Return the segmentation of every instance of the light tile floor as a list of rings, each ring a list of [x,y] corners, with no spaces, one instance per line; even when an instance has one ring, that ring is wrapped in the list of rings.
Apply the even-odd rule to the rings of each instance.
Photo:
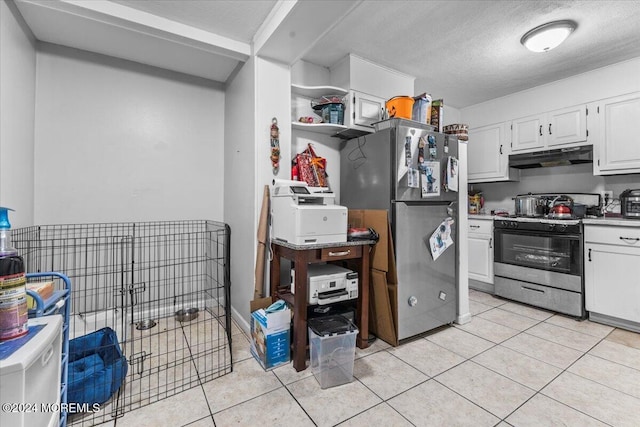
[[[474,290],[470,293],[472,320],[468,325],[454,325],[394,348],[379,340],[366,350],[357,349],[354,370],[354,381],[349,384],[322,390],[310,371],[296,372],[290,364],[265,373],[252,358],[248,350],[249,342],[239,328],[234,328],[234,370],[231,374],[130,413],[116,420],[116,426],[185,426],[194,427],[217,426],[412,426],[640,426],[640,334],[585,321],[580,321],[504,300]]]

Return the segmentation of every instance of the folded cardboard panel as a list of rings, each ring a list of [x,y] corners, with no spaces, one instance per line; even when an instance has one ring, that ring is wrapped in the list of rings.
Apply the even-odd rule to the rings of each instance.
[[[389,267],[388,264],[389,254],[388,250],[389,234],[388,215],[386,210],[348,210],[348,226],[359,228],[373,228],[380,236],[379,240],[372,251],[371,263],[370,265],[372,269],[387,272]]]
[[[348,210],[348,221],[349,227],[356,227],[373,228],[379,235],[379,240],[372,250],[370,266],[370,288],[369,330],[379,338],[393,346],[397,346],[397,275],[392,234],[387,210]]]
[[[377,337],[392,345],[397,345],[397,335],[395,325],[393,321],[393,316],[386,278],[386,272],[373,269],[371,271],[371,278],[372,284],[371,288],[372,292],[370,296],[375,312],[374,324]]]

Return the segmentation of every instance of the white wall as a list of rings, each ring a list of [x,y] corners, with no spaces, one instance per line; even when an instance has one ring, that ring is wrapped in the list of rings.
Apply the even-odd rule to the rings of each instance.
[[[142,221],[180,219],[202,219],[223,220],[224,142],[224,88],[218,83],[119,59],[49,44],[41,44],[37,56],[37,86],[35,144],[35,223],[55,223]]]
[[[254,298],[255,274],[255,261],[257,241],[257,226],[261,206],[264,185],[271,185],[273,178],[288,179],[290,172],[290,159],[288,155],[291,149],[290,104],[287,97],[283,101],[282,94],[290,92],[290,70],[288,66],[258,57],[251,57],[236,74],[226,87],[225,122],[225,221],[231,226],[231,301],[234,318],[245,330],[249,329],[249,302]],[[274,174],[270,158],[270,129],[274,116],[279,121],[281,154],[280,169]],[[269,284],[269,265],[265,269],[265,287]]]
[[[36,61],[35,39],[12,2],[0,1],[0,172],[0,206],[10,207],[17,211],[9,215],[13,228],[32,225],[34,221],[34,166],[33,162],[34,144]]]
[[[462,121],[472,126],[496,123],[565,107],[589,102],[640,90],[640,57],[548,84],[465,108],[461,110]],[[604,190],[612,190],[616,198],[625,188],[640,188],[640,174],[604,176],[594,176],[592,164],[522,170],[520,182],[473,184],[473,188],[483,191],[486,212],[499,208],[514,210],[513,196],[530,192],[574,192],[598,193]]]
[[[463,121],[473,127],[496,123],[576,105],[640,90],[640,57],[551,83],[461,109]]]
[[[241,323],[244,328],[248,329],[249,300],[253,298],[254,272],[253,265],[255,258],[256,235],[254,226],[256,205],[255,171],[255,103],[255,60],[252,56],[242,67],[227,85],[225,101],[225,143],[224,160],[225,164],[224,179],[224,217],[231,230],[230,264],[231,284],[231,301],[234,318]]]

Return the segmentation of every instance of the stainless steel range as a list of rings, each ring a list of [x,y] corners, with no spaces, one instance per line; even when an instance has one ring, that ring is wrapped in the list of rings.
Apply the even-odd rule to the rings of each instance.
[[[580,318],[585,318],[583,267],[583,229],[580,217],[584,217],[586,212],[597,212],[601,197],[597,194],[581,194],[563,195],[563,200],[568,207],[567,199],[572,201],[578,199],[584,207],[579,209],[581,215],[576,216],[572,202],[571,211],[564,211],[560,216],[551,201],[555,199],[557,207],[559,195],[540,195],[549,201],[549,209],[540,217],[519,217],[494,219],[494,282],[496,295]]]

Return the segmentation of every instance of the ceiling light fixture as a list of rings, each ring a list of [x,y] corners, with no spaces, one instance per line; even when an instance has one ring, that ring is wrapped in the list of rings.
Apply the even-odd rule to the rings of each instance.
[[[534,52],[546,52],[558,46],[574,31],[577,26],[576,22],[569,20],[562,20],[546,23],[535,28],[534,28],[523,35],[520,41],[525,47]]]

